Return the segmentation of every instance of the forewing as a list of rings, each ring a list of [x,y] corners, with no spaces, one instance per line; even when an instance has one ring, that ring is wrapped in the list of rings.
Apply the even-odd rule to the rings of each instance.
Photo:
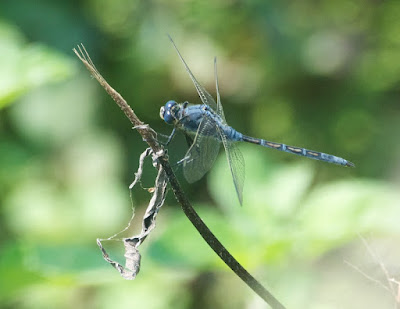
[[[202,102],[207,105],[211,107],[213,110],[217,110],[217,105],[215,101],[211,95],[207,92],[203,86],[201,86],[194,76],[183,58],[174,42],[170,36],[168,35],[169,39],[170,39],[182,62],[185,68],[193,82]]]
[[[234,184],[239,201],[242,206],[243,200],[243,190],[245,175],[245,162],[242,154],[238,147],[232,142],[227,140],[224,134],[221,134],[222,140],[225,150],[227,158],[228,163],[230,168]]]
[[[202,178],[210,169],[214,163],[219,151],[220,145],[220,141],[213,137],[207,136],[217,134],[215,123],[205,116],[200,124],[191,146],[185,156],[183,163],[183,171],[186,179],[190,184]]]
[[[225,123],[226,123],[226,121],[223,110],[220,98],[219,87],[217,69],[217,60],[215,56],[214,61],[214,69],[216,85],[217,99],[217,107],[216,111],[218,115],[222,118]]]

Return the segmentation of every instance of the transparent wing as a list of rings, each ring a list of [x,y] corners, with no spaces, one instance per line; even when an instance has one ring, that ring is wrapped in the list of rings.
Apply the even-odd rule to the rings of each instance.
[[[242,154],[238,147],[232,142],[227,140],[226,136],[221,132],[220,133],[221,139],[223,143],[225,150],[228,162],[231,172],[234,184],[240,204],[242,205],[243,199],[243,190],[245,175],[245,162]],[[222,119],[226,124],[226,121],[223,110],[220,98],[218,79],[217,68],[217,60],[215,56],[214,61],[214,69],[216,85],[217,97],[217,107],[216,112]]]
[[[177,47],[171,37],[168,34],[168,36],[179,56],[185,68],[193,82],[202,102],[207,105],[210,106],[213,110],[217,111],[217,104],[216,104],[214,99],[213,98],[196,79],[189,68],[179,51]]]
[[[242,154],[238,147],[232,142],[227,140],[224,134],[221,134],[222,141],[224,146],[228,162],[231,172],[233,179],[234,184],[238,197],[240,203],[242,206],[243,198],[243,190],[245,175],[245,162]]]
[[[210,169],[214,163],[219,151],[220,145],[220,141],[215,137],[218,132],[215,123],[210,119],[204,117],[201,122],[194,138],[193,143],[187,152],[183,161],[183,172],[186,179],[190,184],[202,178]]]
[[[215,120],[207,118],[205,115],[196,133],[192,146],[189,149],[183,161],[184,167],[183,166],[184,175],[188,182],[194,182],[202,178],[207,171],[212,167],[218,154],[220,145],[220,139],[223,141],[227,156],[228,161],[232,174],[236,190],[241,204],[242,204],[242,195],[244,180],[244,159],[239,149],[232,143],[227,141],[223,133],[220,132],[219,127],[215,124]],[[171,37],[168,35],[170,39],[193,83],[203,103],[211,108],[220,116],[224,123],[226,122],[220,98],[217,73],[217,62],[215,57],[214,61],[214,66],[216,83],[217,99],[217,104],[213,98],[196,79],[187,65]]]
[[[220,116],[225,123],[226,123],[226,121],[223,110],[220,98],[219,87],[218,81],[217,66],[217,59],[215,56],[214,61],[214,69],[216,85],[217,99],[217,107],[216,111],[219,116],[220,114]]]

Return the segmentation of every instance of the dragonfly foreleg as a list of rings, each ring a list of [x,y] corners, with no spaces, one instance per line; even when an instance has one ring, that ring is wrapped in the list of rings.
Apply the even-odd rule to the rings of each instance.
[[[166,141],[166,146],[170,145],[169,144],[172,140],[176,133],[176,127],[174,127],[169,137],[168,138],[167,143]]]
[[[156,136],[161,137],[167,139],[167,141],[165,141],[165,142],[158,139],[158,143],[164,146],[168,146],[169,144],[172,140],[176,133],[176,128],[174,128],[171,133],[172,134],[168,135],[158,133],[158,135]]]

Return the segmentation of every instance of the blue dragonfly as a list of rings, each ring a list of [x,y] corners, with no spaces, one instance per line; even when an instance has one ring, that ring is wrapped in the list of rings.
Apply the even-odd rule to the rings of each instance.
[[[221,103],[218,83],[216,58],[214,58],[214,71],[216,84],[217,102],[214,99],[196,79],[189,68],[171,37],[169,37],[177,53],[192,81],[203,104],[190,104],[186,102],[178,104],[176,101],[170,100],[160,110],[160,116],[166,123],[175,126],[166,144],[170,142],[175,135],[177,129],[181,130],[185,135],[189,148],[183,159],[177,162],[183,164],[183,173],[187,181],[190,183],[197,181],[211,168],[218,154],[221,142],[223,144],[236,191],[240,204],[243,202],[243,189],[245,173],[245,164],[243,156],[237,146],[237,142],[247,142],[282,151],[314,159],[349,167],[354,167],[354,164],[342,158],[333,155],[265,140],[244,135],[227,124]]]

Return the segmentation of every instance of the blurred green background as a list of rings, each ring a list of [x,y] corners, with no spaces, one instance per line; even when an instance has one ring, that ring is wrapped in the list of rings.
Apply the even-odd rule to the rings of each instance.
[[[400,277],[400,198],[399,194],[400,172],[400,2],[355,0],[319,1],[228,1],[149,1],[109,0],[58,1],[0,0],[0,308],[269,308],[238,279],[207,246],[186,218],[170,193],[158,217],[157,227],[141,247],[142,267],[136,281],[125,281],[103,259],[94,239],[108,237],[127,226],[132,213],[128,187],[138,166],[138,156],[147,147],[119,109],[73,54],[72,48],[83,42],[103,77],[128,101],[142,120],[161,133],[168,134],[172,130],[159,117],[159,107],[169,100],[200,102],[194,87],[166,35],[171,35],[198,80],[214,95],[213,57],[218,56],[221,97],[228,122],[244,134],[339,155],[355,163],[356,169],[344,168],[250,145],[240,145],[246,161],[246,176],[243,208],[238,203],[223,151],[212,170],[198,183],[187,185],[179,168],[177,172],[186,193],[208,225],[239,261],[289,308],[395,308],[395,299],[387,279]],[[131,192],[136,215],[125,237],[139,232],[149,193],[138,187]],[[181,136],[170,145],[169,153],[173,161],[179,160],[185,152],[185,139]],[[122,242],[109,241],[104,244],[112,257],[123,263]],[[156,173],[147,162],[142,186],[151,187]]]

